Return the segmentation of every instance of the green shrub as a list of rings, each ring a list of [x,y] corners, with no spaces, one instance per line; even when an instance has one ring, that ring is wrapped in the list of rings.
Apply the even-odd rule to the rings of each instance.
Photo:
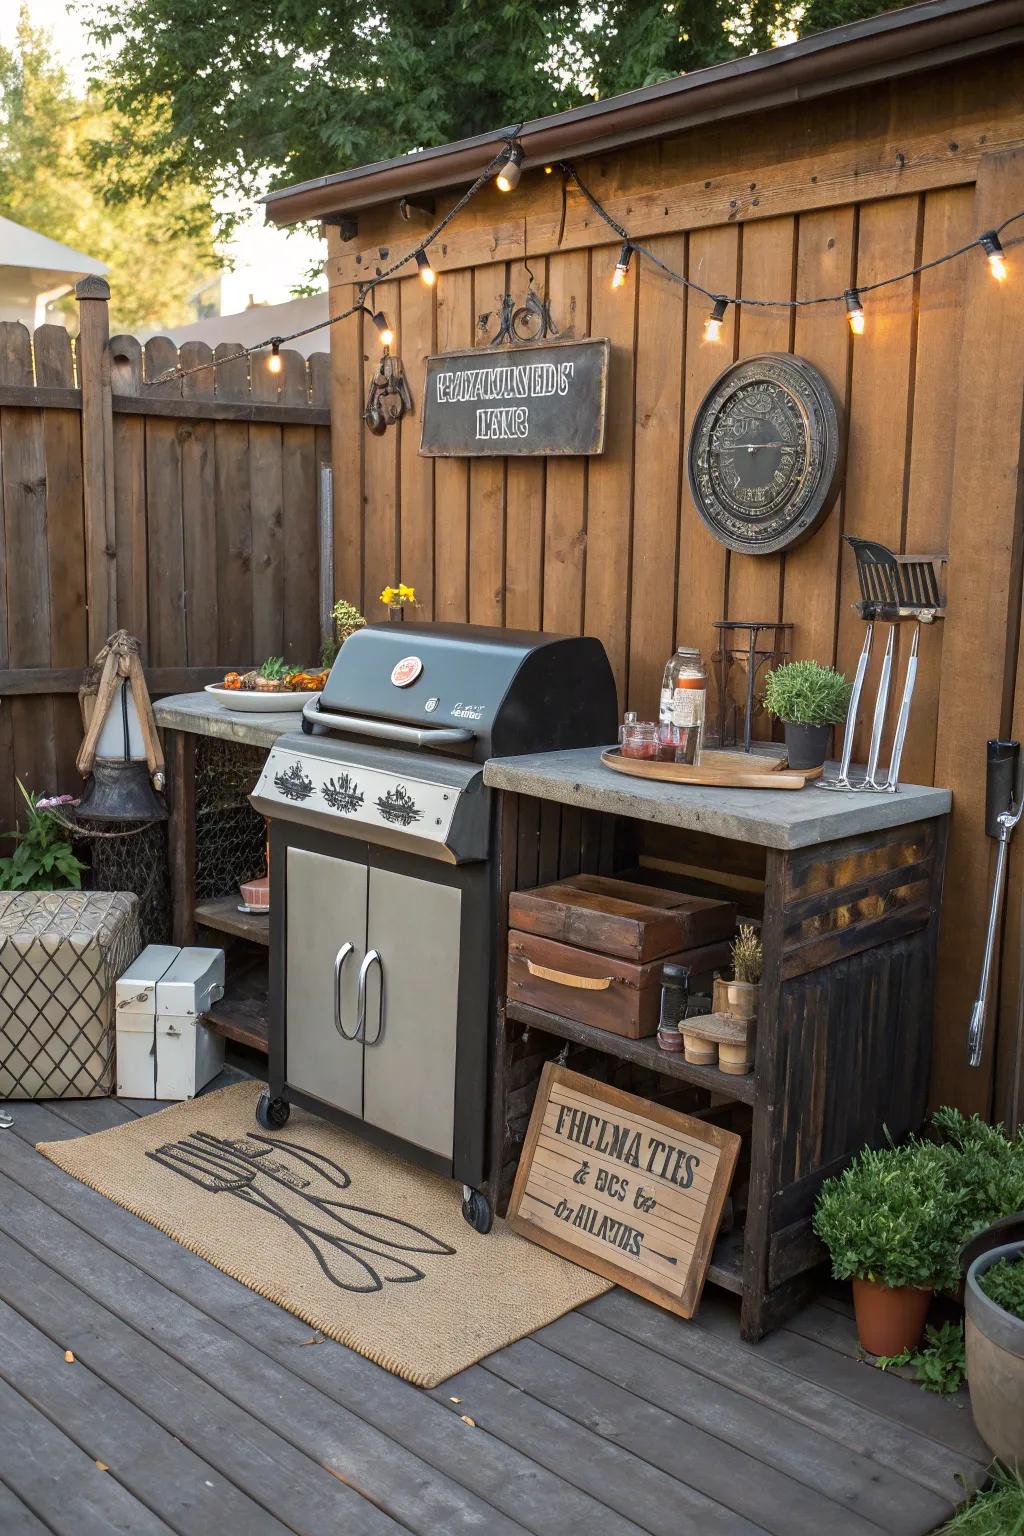
[[[27,807],[26,829],[4,834],[16,840],[16,846],[12,855],[0,858],[0,891],[36,891],[81,886],[81,875],[86,867],[76,857],[62,821],[49,810],[38,808],[38,795],[28,792],[19,779],[18,785]]]
[[[966,1377],[966,1367],[964,1329],[962,1323],[947,1321],[937,1327],[929,1325],[925,1328],[924,1341],[920,1348],[905,1350],[894,1356],[876,1358],[875,1365],[883,1371],[893,1367],[908,1367],[914,1370],[918,1384],[925,1390],[942,1395],[952,1395],[959,1391]]]
[[[937,1290],[958,1283],[959,1194],[949,1186],[946,1160],[939,1146],[912,1141],[904,1146],[879,1149],[865,1148],[842,1174],[825,1182],[820,1191],[813,1220],[814,1230],[829,1250],[835,1279],[866,1278],[888,1286],[934,1286]]]
[[[943,1526],[937,1536],[1024,1536],[1024,1474],[1009,1471],[995,1462],[990,1471],[991,1481],[989,1486],[979,1491],[953,1517],[948,1524]]]
[[[1020,1259],[1004,1258],[978,1276],[979,1286],[989,1299],[1013,1316],[1024,1320],[1024,1262]]]
[[[790,723],[815,725],[834,724],[845,720],[852,687],[840,672],[809,659],[785,664],[767,673],[763,704],[768,713]]]
[[[990,1126],[977,1115],[966,1117],[957,1109],[941,1108],[931,1118],[931,1131],[946,1162],[948,1183],[960,1194],[960,1215],[959,1238],[961,1244],[999,1218],[1024,1209],[1024,1127],[1011,1139],[1001,1125]]]

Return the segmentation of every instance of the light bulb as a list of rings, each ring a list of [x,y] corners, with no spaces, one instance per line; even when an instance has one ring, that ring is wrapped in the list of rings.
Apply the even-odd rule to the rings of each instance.
[[[727,307],[727,299],[720,297],[715,299],[711,313],[705,323],[704,332],[705,340],[711,342],[717,342],[721,336],[722,325],[726,315]]]
[[[517,143],[513,143],[510,147],[506,158],[499,170],[496,177],[496,182],[499,189],[504,192],[510,192],[518,186],[520,180],[523,155],[522,147]]]
[[[382,310],[372,314],[372,321],[378,332],[382,346],[389,348],[394,340],[394,335]]]
[[[625,282],[632,254],[632,248],[628,241],[623,244],[612,278],[612,287],[616,289],[621,288]]]
[[[272,343],[271,355],[267,360],[267,367],[269,372],[273,374],[278,374],[282,371],[283,363],[280,354],[280,342],[275,339]]]
[[[855,289],[849,289],[844,292],[844,298],[849,326],[853,335],[858,336],[863,335],[865,328],[865,319],[863,307],[859,292]]]
[[[433,286],[436,281],[436,275],[425,250],[421,249],[416,252],[415,258],[420,277],[427,286]]]
[[[988,262],[992,275],[997,281],[1002,282],[1006,280],[1008,273],[1001,242],[997,233],[993,230],[980,235],[980,243],[987,256]]]

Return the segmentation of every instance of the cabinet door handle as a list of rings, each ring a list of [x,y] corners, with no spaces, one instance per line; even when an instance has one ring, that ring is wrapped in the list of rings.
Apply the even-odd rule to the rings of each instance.
[[[354,946],[351,941],[346,941],[337,952],[334,963],[334,1025],[341,1038],[352,1041],[358,1037],[358,1027],[355,1034],[350,1035],[346,1032],[342,1021],[341,1002],[341,988],[343,968],[348,956],[353,952]]]
[[[382,959],[377,949],[371,949],[366,954],[360,966],[358,977],[357,1000],[357,1036],[362,1038],[366,1046],[374,1046],[380,1043],[384,1026],[384,977]],[[380,975],[380,990],[378,1008],[378,1029],[373,1039],[368,1039],[365,1034],[366,1014],[366,985],[370,968],[375,962],[378,966]]]

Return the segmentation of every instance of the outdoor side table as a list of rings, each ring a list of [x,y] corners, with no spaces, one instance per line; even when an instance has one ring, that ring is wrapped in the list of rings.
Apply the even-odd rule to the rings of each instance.
[[[137,897],[128,893],[63,891],[0,893],[0,1100],[83,1098],[110,1095],[114,1085],[114,981],[141,950]]]

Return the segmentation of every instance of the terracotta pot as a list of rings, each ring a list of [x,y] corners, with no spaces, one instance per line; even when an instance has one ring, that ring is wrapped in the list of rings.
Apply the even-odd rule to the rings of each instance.
[[[784,737],[790,767],[796,769],[812,769],[822,766],[830,752],[833,728],[831,724],[813,725],[784,721]]]
[[[859,1340],[865,1351],[872,1355],[892,1356],[916,1347],[923,1331],[932,1296],[932,1288],[906,1287],[888,1287],[874,1281],[854,1278],[852,1282],[856,1323]]]
[[[967,1375],[975,1426],[993,1454],[1010,1466],[1016,1462],[1024,1467],[1024,1320],[1000,1308],[981,1289],[978,1278],[1002,1258],[1024,1263],[1024,1242],[1017,1241],[986,1251],[973,1260],[967,1276],[965,1334]]]

